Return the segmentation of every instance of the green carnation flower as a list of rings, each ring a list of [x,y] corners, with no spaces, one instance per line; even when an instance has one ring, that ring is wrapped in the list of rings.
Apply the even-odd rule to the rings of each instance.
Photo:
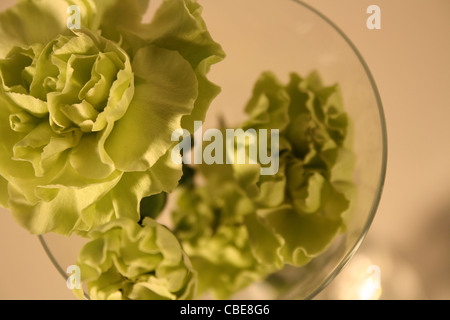
[[[276,206],[259,202],[257,215],[248,221],[249,234],[257,257],[269,263],[277,263],[281,256],[284,263],[300,266],[305,264],[325,250],[338,233],[345,230],[345,215],[351,208],[351,201],[354,196],[353,169],[354,156],[351,150],[350,126],[348,117],[344,110],[341,96],[338,85],[324,87],[318,74],[314,72],[305,78],[293,73],[287,86],[283,84],[271,73],[267,72],[262,75],[255,86],[253,95],[245,109],[250,117],[243,125],[245,129],[254,127],[268,129],[278,129],[280,133],[280,171],[274,176],[259,176],[259,166],[245,165],[234,165],[234,176],[252,177],[252,179],[244,179],[239,183],[247,188],[259,190],[259,198],[266,199],[274,198],[279,200]],[[264,248],[258,244],[270,241]],[[283,181],[284,185],[278,183],[277,187],[273,187],[277,181]],[[267,248],[274,251],[270,255]],[[280,195],[280,187],[283,191]]]
[[[207,184],[201,187],[197,186],[193,189],[185,187],[178,189],[177,207],[172,214],[175,227],[174,232],[180,240],[191,260],[194,269],[199,274],[198,283],[198,293],[201,298],[203,294],[211,292],[219,299],[227,299],[235,293],[255,282],[262,280],[269,274],[274,271],[276,267],[257,259],[253,254],[248,231],[246,224],[249,216],[253,216],[256,212],[254,204],[237,185],[236,182],[223,182],[220,188],[216,188],[215,183],[208,180]]]
[[[125,216],[139,222],[140,201],[145,197],[174,190],[182,174],[182,168],[171,161],[170,152],[173,146],[171,135],[174,130],[181,128],[190,129],[194,120],[202,120],[211,101],[218,94],[218,88],[207,80],[206,75],[211,65],[223,58],[224,54],[219,45],[212,40],[201,17],[201,8],[196,2],[189,0],[168,0],[163,3],[148,26],[140,22],[149,1],[133,0],[84,1],[58,0],[22,0],[15,6],[0,14],[0,192],[0,205],[10,209],[15,219],[32,233],[39,234],[50,232],[69,234],[75,231],[83,233],[112,219]],[[82,29],[71,31],[66,27],[68,5],[78,5],[81,11]]]
[[[193,299],[196,288],[196,274],[192,269],[189,259],[183,251],[176,237],[167,229],[150,218],[145,218],[142,226],[130,219],[121,218],[94,229],[89,233],[91,241],[85,245],[79,254],[78,263],[81,273],[81,280],[87,282],[89,297],[95,300],[166,300]]]

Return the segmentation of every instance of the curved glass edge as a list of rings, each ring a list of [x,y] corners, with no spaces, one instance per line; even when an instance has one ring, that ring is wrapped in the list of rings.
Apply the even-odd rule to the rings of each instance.
[[[382,139],[382,159],[381,174],[379,178],[379,182],[376,195],[372,205],[372,209],[363,231],[358,240],[351,249],[317,289],[305,298],[305,300],[311,300],[331,283],[340,272],[347,264],[357,251],[367,234],[376,214],[382,194],[384,186],[387,166],[388,150],[387,129],[384,110],[380,94],[374,78],[367,64],[362,55],[354,44],[346,34],[330,19],[322,13],[310,5],[300,0],[291,0],[306,8],[321,18],[331,26],[346,42],[351,48],[357,57],[363,67],[366,74],[369,80],[377,102],[378,109],[380,120]]]
[[[331,283],[340,272],[347,264],[355,254],[366,236],[376,214],[382,194],[384,186],[387,166],[388,151],[387,129],[384,110],[380,94],[374,78],[369,68],[362,55],[350,39],[335,23],[322,13],[310,5],[300,0],[289,0],[299,4],[317,15],[330,25],[343,38],[353,51],[362,65],[369,80],[377,102],[382,132],[382,142],[383,146],[382,155],[382,161],[381,174],[377,190],[378,190],[372,205],[372,210],[368,220],[365,225],[363,233],[360,235],[359,239],[351,249],[318,288],[305,298],[305,300],[311,300]],[[67,275],[61,267],[51,252],[42,235],[39,235],[38,238],[44,250],[54,266],[62,277],[67,280]],[[85,299],[89,299],[88,293],[84,293]]]
[[[45,252],[54,266],[57,270],[60,275],[67,281],[68,277],[66,273],[65,273],[63,269],[57,261],[56,259],[49,248],[43,236],[39,234],[38,238]],[[85,292],[83,292],[86,300],[90,300],[89,295]]]

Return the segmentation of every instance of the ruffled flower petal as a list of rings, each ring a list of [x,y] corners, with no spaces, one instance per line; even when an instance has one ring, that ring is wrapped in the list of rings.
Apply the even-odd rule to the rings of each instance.
[[[167,229],[150,218],[144,219],[142,227],[131,219],[121,218],[92,230],[89,235],[91,241],[83,247],[78,258],[78,264],[81,270],[82,280],[87,282],[89,294],[92,299],[149,300],[167,300],[192,299],[195,294],[197,277],[187,256],[183,251],[176,237]]]

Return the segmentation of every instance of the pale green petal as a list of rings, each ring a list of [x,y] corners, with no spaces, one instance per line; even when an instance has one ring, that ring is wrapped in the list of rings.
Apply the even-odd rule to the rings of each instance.
[[[88,243],[82,248],[78,255],[80,260],[81,258],[84,263],[80,268],[83,281],[89,281],[98,278],[102,272],[102,268],[108,269],[112,264],[111,258],[108,259],[107,250],[104,239],[100,238]]]
[[[308,90],[308,82],[299,75],[295,73],[291,73],[289,82],[286,86],[286,90],[289,95],[291,101],[289,107],[289,114],[290,120],[294,119],[298,116],[304,114],[308,114],[315,108],[313,104],[314,94]],[[322,112],[319,104],[315,109],[320,113]],[[322,121],[324,119],[319,119]]]
[[[50,127],[47,123],[42,123],[33,130],[13,147],[13,160],[20,161],[27,161],[31,163],[34,169],[36,176],[41,177],[44,175],[44,168],[42,164],[42,160],[41,156],[44,149],[49,143],[52,137],[52,131]]]
[[[220,91],[220,88],[209,81],[206,76],[212,65],[222,60],[226,56],[220,45],[213,40],[201,16],[202,8],[196,1],[188,0],[174,0],[170,1],[164,1],[157,11],[151,23],[129,32],[139,39],[133,39],[131,46],[138,47],[145,43],[153,44],[159,47],[178,51],[186,61],[190,63],[192,68],[196,74],[198,82],[198,96],[192,113],[183,117],[182,124],[183,128],[193,132],[194,124],[194,120],[203,121],[210,104]],[[136,47],[131,49],[136,52]]]
[[[283,131],[288,124],[288,109],[290,101],[290,98],[283,86],[276,78],[273,73],[267,72],[261,75],[254,87],[252,97],[245,108],[246,113],[249,115],[250,119],[242,125],[243,128],[264,129],[276,129]]]
[[[8,52],[15,46],[27,46],[36,43],[41,43],[46,44],[59,34],[67,30],[67,15],[66,11],[68,6],[65,1],[55,0],[44,0],[36,1],[20,0],[18,3],[5,11],[0,13],[0,58],[5,57]]]
[[[55,165],[58,159],[64,156],[64,152],[77,146],[79,143],[81,135],[80,132],[75,131],[71,131],[64,134],[58,135],[52,135],[47,145],[43,148],[41,156],[42,168],[47,172],[51,166]]]
[[[258,184],[260,177],[260,172],[261,166],[257,164],[233,164],[233,170],[234,176],[236,180],[241,187],[247,194],[250,198],[256,198],[258,195],[260,190],[257,184]]]
[[[134,94],[134,77],[129,59],[126,59],[124,54],[125,61],[123,69],[118,72],[116,81],[113,83],[109,92],[109,96],[107,104],[102,113],[99,114],[91,131],[100,131],[106,128],[104,138],[101,144],[102,146],[112,130],[114,122],[123,117],[127,110]]]
[[[156,237],[156,244],[160,249],[164,257],[164,264],[171,265],[178,265],[182,259],[181,247],[179,243],[171,232],[167,228],[161,227],[156,229],[157,234]],[[148,219],[144,219],[143,224],[153,227],[157,227],[157,223],[153,220],[146,218]]]
[[[126,30],[132,30],[138,27],[141,22],[142,17],[145,13],[149,4],[149,0],[90,0],[92,8],[95,10],[90,17],[88,28],[91,29],[101,29],[103,36],[109,39],[116,40],[120,40],[120,33]]]
[[[262,182],[260,186],[260,190],[258,196],[254,200],[258,205],[258,207],[263,208],[269,208],[276,207],[282,204],[285,199],[286,178],[282,175],[270,180]]]
[[[297,167],[292,167],[287,170],[288,179],[294,183],[300,183],[300,185],[289,185],[289,193],[292,199],[295,207],[298,212],[310,214],[318,211],[324,201],[322,194],[324,189],[325,179],[321,174],[317,173],[313,173],[308,176],[304,176],[303,178],[290,180],[292,178],[290,174],[293,170],[297,170]]]
[[[152,270],[156,269],[163,259],[160,254],[149,255],[143,252],[139,251],[139,247],[131,245],[132,243],[130,238],[127,242],[127,237],[122,237],[122,245],[125,247],[119,251],[118,254],[120,256],[112,256],[114,264],[120,274],[129,279],[134,279],[148,272],[148,270]]]
[[[106,269],[98,276],[89,281],[87,281],[88,285],[88,293],[91,300],[122,300],[124,295],[123,291],[127,292],[129,289],[129,285],[114,268]],[[80,265],[80,269],[83,270],[84,264],[78,263]]]
[[[90,103],[85,100],[78,104],[68,105],[64,105],[60,107],[62,113],[70,120],[80,128],[82,132],[91,132],[94,124],[94,122],[97,117],[99,113]]]
[[[46,43],[40,54],[36,56],[34,62],[33,61],[34,75],[30,84],[29,93],[30,95],[43,101],[47,101],[47,94],[56,90],[62,90],[65,83],[66,70],[61,67],[62,66],[57,65],[55,59],[51,58],[53,47],[58,41],[54,40],[52,42]],[[66,64],[60,63],[65,66]],[[58,72],[62,72],[59,75]]]
[[[32,204],[24,198],[23,194],[10,183],[9,188],[10,199],[9,204],[13,218],[23,227],[33,234],[41,234],[53,231],[64,234],[69,233],[77,222],[79,214],[76,207],[76,200],[69,195],[63,193],[58,199],[65,198],[68,210],[62,211],[55,206],[55,202],[51,203],[46,203],[42,206],[37,204]],[[60,211],[55,211],[56,208]]]
[[[113,203],[112,198],[110,192],[101,199],[95,202],[81,212],[80,219],[74,228],[78,234],[84,237],[86,236],[86,232],[92,229],[92,227],[102,225],[114,220],[116,217],[112,203]]]
[[[5,95],[15,104],[19,107],[33,115],[40,118],[48,114],[48,110],[46,102],[29,95],[22,94],[11,92],[6,92]]]
[[[336,162],[331,170],[330,177],[330,181],[337,182],[348,181],[353,175],[354,170],[355,166],[356,158],[355,154],[349,149],[341,149],[338,153],[336,158]]]
[[[35,186],[37,199],[35,203],[30,203],[24,196],[22,189],[18,189],[10,183],[9,186],[11,213],[16,220],[33,234],[42,234],[50,232],[55,232],[61,234],[70,234],[73,230],[81,218],[82,211],[88,209],[91,205],[105,196],[117,183],[120,176],[81,188],[66,187],[58,185],[42,187]]]
[[[147,195],[148,190],[151,188],[152,182],[150,177],[147,173],[139,172],[132,172],[130,173],[124,173],[124,174],[119,182],[111,192],[113,206],[118,217],[127,217],[136,222],[140,220],[139,208],[140,200]]]
[[[193,110],[191,114],[183,117],[182,120],[182,127],[192,132],[194,131],[194,121],[204,121],[209,107],[213,101],[219,94],[221,92],[221,88],[208,80],[207,75],[212,65],[217,63],[223,60],[224,55],[221,51],[217,51],[217,56],[214,56],[207,58],[200,63],[196,69],[196,73],[198,82],[198,96]]]
[[[350,200],[354,194],[351,193],[351,191],[355,187],[350,184],[346,187],[337,188],[335,185],[327,181],[324,186],[322,193],[323,203],[323,213],[327,218],[336,220],[340,220],[344,212],[348,210],[351,202]],[[345,189],[351,189],[348,191]]]
[[[88,102],[95,106],[98,106],[105,102],[109,96],[112,83],[114,82],[117,75],[118,69],[123,69],[124,65],[123,63],[115,52],[108,52],[104,53],[100,53],[97,57],[97,60],[92,69],[91,78],[90,82],[87,82],[84,88],[80,91],[79,98],[85,98],[87,102]],[[85,96],[83,91],[84,89],[86,91]]]
[[[117,169],[125,171],[144,171],[153,165],[161,156],[165,154],[173,143],[171,139],[172,132],[180,127],[181,116],[191,113],[197,93],[197,82],[194,72],[186,61],[176,52],[150,46],[140,50],[133,61],[133,69],[135,73],[135,94],[126,114],[117,124],[105,144],[106,150],[113,160]],[[127,146],[127,152],[123,151],[123,141],[134,141]]]
[[[9,118],[10,122],[10,126],[12,130],[20,133],[28,133],[32,131],[39,123],[40,121],[35,117],[26,112],[22,111],[18,112],[10,115]]]
[[[42,50],[42,45],[36,44],[28,48],[13,47],[6,57],[0,60],[0,81],[4,90],[7,92],[13,92],[27,94],[29,90],[30,85],[35,74],[35,71],[32,63]]]
[[[312,258],[316,257],[326,249],[337,234],[343,221],[337,220],[331,220],[326,218],[321,215],[299,215],[296,211],[288,207],[278,209],[268,210],[260,215],[279,237],[280,235],[284,240],[284,244],[281,251],[286,263],[292,264],[298,266],[304,265]]]
[[[177,292],[184,289],[185,282],[189,275],[190,270],[186,268],[179,266],[181,262],[180,260],[176,265],[172,266],[163,266],[165,267],[160,266],[156,271],[156,275],[159,277],[163,277],[167,279],[168,289],[173,292]]]
[[[280,269],[284,264],[284,259],[280,252],[284,242],[283,238],[273,233],[273,232],[257,214],[250,214],[245,217],[245,222],[248,230],[251,249],[255,257],[261,263],[274,267],[274,269]]]
[[[93,132],[92,134],[84,135],[81,140],[75,148],[73,148],[69,158],[70,164],[83,176],[87,178],[98,179],[104,179],[111,175],[115,170],[115,169],[112,163],[105,163],[103,162],[100,154],[102,151],[99,146],[99,141],[101,136]]]
[[[155,165],[146,172],[135,172],[125,173],[120,181],[111,192],[112,197],[115,210],[121,216],[128,214],[130,218],[136,221],[140,221],[140,201],[145,197],[163,192],[171,192],[177,186],[182,174],[182,169],[181,165],[176,165],[171,161],[170,151],[155,164]]]
[[[73,125],[72,121],[65,115],[60,107],[62,105],[70,105],[75,103],[78,101],[74,97],[69,94],[67,94],[52,92],[47,95],[48,99],[48,104],[50,116],[50,123],[52,130],[58,133],[62,133],[67,131],[71,129]]]
[[[72,55],[77,56],[85,56],[89,57],[99,53],[99,50],[93,37],[89,34],[88,30],[83,32],[73,32],[73,36],[65,36],[61,35],[57,37],[54,46],[52,43],[52,60],[55,57],[60,59],[61,61],[68,62]]]
[[[130,300],[175,300],[176,296],[170,292],[165,281],[154,277],[150,277],[146,282],[136,284],[133,289],[129,296]]]

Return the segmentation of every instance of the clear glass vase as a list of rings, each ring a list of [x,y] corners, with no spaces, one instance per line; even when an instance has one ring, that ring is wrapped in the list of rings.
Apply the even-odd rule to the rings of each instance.
[[[222,92],[211,105],[205,123],[205,127],[216,127],[220,117],[231,128],[246,119],[243,107],[249,98],[255,81],[262,71],[271,70],[284,81],[288,80],[289,72],[295,72],[306,75],[313,70],[319,71],[325,84],[339,83],[343,96],[345,110],[353,121],[353,149],[356,156],[354,179],[358,193],[353,200],[354,207],[348,219],[347,231],[336,238],[326,251],[302,268],[288,267],[276,274],[269,277],[267,282],[256,284],[237,294],[235,299],[310,299],[330,283],[355,253],[368,230],[375,215],[381,194],[386,170],[387,152],[386,128],[380,96],[372,75],[364,59],[348,37],[328,18],[306,3],[293,0],[208,0],[199,2],[204,7],[203,16],[214,39],[222,45],[227,55],[227,59],[213,67],[209,76],[212,81],[222,87]],[[86,240],[75,236],[68,238],[51,234],[39,237],[50,258],[63,277],[67,277],[66,268],[75,263],[78,252]],[[159,1],[154,1],[145,19],[150,18]]]

